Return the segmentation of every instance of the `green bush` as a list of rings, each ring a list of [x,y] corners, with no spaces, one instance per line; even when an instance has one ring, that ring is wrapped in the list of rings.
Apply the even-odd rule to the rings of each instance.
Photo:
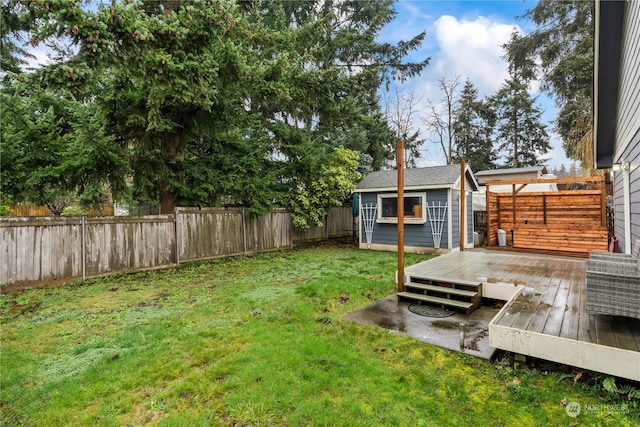
[[[69,206],[64,208],[61,215],[66,216],[81,216],[85,214],[85,210],[80,207],[76,206]]]

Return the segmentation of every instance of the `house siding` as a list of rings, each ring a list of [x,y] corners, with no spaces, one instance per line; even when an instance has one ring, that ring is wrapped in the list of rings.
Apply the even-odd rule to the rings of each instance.
[[[620,95],[618,107],[618,118],[616,128],[616,139],[614,160],[619,161],[619,155],[633,149],[631,145],[640,127],[640,116],[638,112],[640,107],[640,1],[626,1],[626,20],[623,35],[623,42],[621,55],[620,88]]]
[[[434,243],[430,224],[427,216],[427,221],[423,224],[405,224],[405,231],[404,236],[405,246],[425,247],[434,248]],[[374,226],[371,244],[392,245],[397,245],[397,225],[376,222]],[[427,204],[442,202],[446,204],[447,198],[447,189],[426,190],[426,200]],[[360,199],[362,205],[369,204],[377,204],[377,198],[378,194],[395,194],[394,193],[361,193]],[[445,221],[440,247],[443,248],[449,248],[447,235],[449,230]],[[366,243],[365,231],[363,222],[361,219],[360,232],[362,242]]]
[[[623,250],[625,241],[624,222],[624,196],[622,172],[618,172],[614,174],[613,196],[614,216],[614,234],[619,241],[619,247]]]
[[[629,175],[630,211],[631,245],[636,239],[640,239],[640,128],[628,146],[626,150],[621,154],[621,158],[629,163]],[[624,203],[623,172],[621,171],[614,174],[614,207],[615,235],[619,241],[619,245],[622,250],[625,246],[626,240],[624,225]]]
[[[626,6],[625,26],[623,32],[620,72],[620,92],[617,110],[616,132],[613,157],[615,162],[629,165],[629,182],[630,242],[626,242],[627,234],[625,229],[624,172],[620,171],[614,174],[614,233],[618,240],[620,249],[624,251],[627,243],[632,246],[634,241],[640,238],[640,1],[627,1]]]

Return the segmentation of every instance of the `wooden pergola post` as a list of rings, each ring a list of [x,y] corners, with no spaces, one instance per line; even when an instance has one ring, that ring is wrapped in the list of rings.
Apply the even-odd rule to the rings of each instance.
[[[485,188],[486,186],[485,193],[485,207],[487,226],[486,245],[491,246],[492,227],[491,218],[491,211],[490,184],[491,183],[487,182]]]
[[[607,226],[606,207],[606,182],[603,176],[601,181],[595,181],[598,185],[600,192],[601,219],[601,226]]]
[[[460,238],[459,236],[460,251],[464,251],[465,241],[466,240],[465,231],[466,220],[465,216],[466,198],[465,190],[466,172],[465,161],[461,159],[460,168],[460,177],[461,181],[460,188],[460,204],[459,208],[460,222]]]
[[[398,270],[397,285],[398,292],[404,292],[404,144],[403,139],[399,139],[397,143],[397,235],[397,243],[398,263],[397,272]]]

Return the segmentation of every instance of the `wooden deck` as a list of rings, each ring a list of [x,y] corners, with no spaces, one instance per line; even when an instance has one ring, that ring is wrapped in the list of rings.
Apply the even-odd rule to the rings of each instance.
[[[405,268],[407,276],[425,274],[475,281],[479,277],[486,277],[488,284],[514,284],[514,294],[489,324],[490,344],[496,348],[633,380],[640,381],[640,319],[586,314],[586,307],[584,259],[533,254],[506,253],[476,249],[468,251],[451,253]]]

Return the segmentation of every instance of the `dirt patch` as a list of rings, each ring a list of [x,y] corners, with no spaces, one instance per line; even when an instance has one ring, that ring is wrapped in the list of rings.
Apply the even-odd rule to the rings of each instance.
[[[479,347],[478,345],[481,340],[485,339],[488,335],[488,329],[482,329],[476,332],[468,342],[465,339],[465,348],[472,350],[479,351]]]
[[[448,321],[440,320],[436,320],[431,323],[433,327],[441,329],[445,329],[450,330],[459,329],[459,323]]]
[[[34,313],[37,309],[43,302],[40,300],[32,300],[26,303],[21,305],[16,303],[15,299],[8,311],[6,316],[9,320],[17,317],[27,312]]]

